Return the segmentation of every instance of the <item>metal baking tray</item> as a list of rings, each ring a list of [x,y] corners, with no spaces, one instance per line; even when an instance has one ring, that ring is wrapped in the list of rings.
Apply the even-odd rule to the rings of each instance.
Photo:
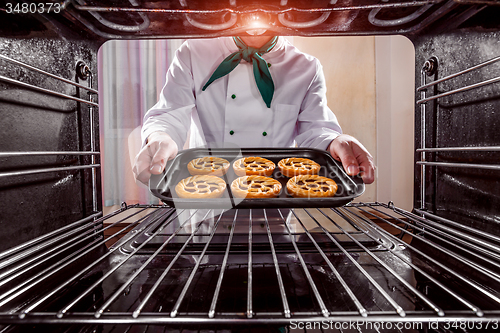
[[[167,163],[164,173],[160,175],[152,175],[149,185],[151,193],[167,205],[178,208],[223,208],[227,209],[234,208],[287,208],[328,207],[336,207],[345,205],[364,192],[365,186],[360,176],[351,177],[346,174],[340,163],[333,159],[330,154],[323,150],[306,148],[195,148],[181,151],[176,157]],[[276,168],[271,176],[282,184],[282,189],[279,197],[264,199],[249,199],[233,198],[230,188],[232,181],[238,177],[234,172],[232,166],[233,162],[241,157],[258,156],[271,160],[276,164]],[[186,165],[193,159],[210,156],[225,158],[231,163],[229,170],[222,178],[226,181],[227,187],[225,193],[221,198],[203,199],[191,199],[179,198],[176,194],[174,188],[179,181],[190,176]],[[282,159],[291,157],[307,158],[317,162],[321,166],[319,175],[333,179],[338,185],[337,193],[333,197],[317,198],[295,198],[288,195],[286,189],[286,184],[289,178],[281,174],[277,164]]]

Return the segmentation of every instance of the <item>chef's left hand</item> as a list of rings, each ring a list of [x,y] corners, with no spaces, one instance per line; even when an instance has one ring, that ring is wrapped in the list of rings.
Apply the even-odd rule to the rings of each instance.
[[[341,161],[344,168],[348,175],[353,176],[360,174],[365,184],[371,184],[374,180],[375,167],[372,156],[362,144],[358,140],[351,136],[346,134],[341,134],[331,142],[327,149],[335,160]]]

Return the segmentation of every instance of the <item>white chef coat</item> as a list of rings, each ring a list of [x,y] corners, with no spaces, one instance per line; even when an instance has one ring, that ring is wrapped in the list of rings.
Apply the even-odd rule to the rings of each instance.
[[[168,133],[181,149],[186,141],[188,130],[190,129],[189,148],[211,143],[231,143],[241,147],[304,147],[326,149],[329,143],[341,133],[341,129],[334,114],[327,105],[325,80],[321,64],[317,59],[300,51],[284,38],[279,36],[277,43],[271,51],[262,55],[268,64],[275,88],[271,108],[267,107],[260,94],[255,81],[252,64],[242,60],[238,66],[227,75],[214,81],[204,92],[202,88],[222,61],[229,55],[239,50],[231,37],[223,37],[214,39],[194,39],[186,41],[178,50],[167,73],[167,78],[158,102],[145,114],[142,132],[143,143],[152,132],[161,131]]]

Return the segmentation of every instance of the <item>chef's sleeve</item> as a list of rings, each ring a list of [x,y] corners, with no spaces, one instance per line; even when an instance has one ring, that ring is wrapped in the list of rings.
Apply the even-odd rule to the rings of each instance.
[[[191,114],[195,109],[195,102],[194,85],[191,67],[191,58],[188,43],[184,43],[176,52],[175,56],[167,72],[166,78],[166,82],[159,97],[159,101],[145,114],[141,134],[143,145],[151,133],[158,131],[163,131],[170,135],[179,148],[183,147],[186,140],[191,121]]]
[[[335,115],[327,105],[326,90],[326,84],[322,66],[316,59],[316,74],[310,83],[304,99],[303,100],[298,117],[296,142],[299,147],[304,147],[322,149],[327,149],[330,142],[343,133]]]

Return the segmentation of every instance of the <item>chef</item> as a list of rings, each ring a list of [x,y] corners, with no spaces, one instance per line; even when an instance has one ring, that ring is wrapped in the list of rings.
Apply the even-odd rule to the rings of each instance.
[[[187,40],[178,50],[167,73],[167,79],[157,104],[146,113],[142,129],[143,147],[137,156],[133,170],[135,178],[146,185],[152,174],[161,174],[168,159],[172,159],[189,139],[189,148],[202,146],[208,143],[232,143],[242,147],[303,147],[328,150],[334,158],[340,161],[348,174],[352,176],[360,174],[366,184],[372,183],[374,179],[374,165],[372,156],[360,142],[351,136],[343,134],[335,116],[327,105],[325,80],[321,65],[317,59],[300,51],[283,37],[261,36],[242,36]]]

